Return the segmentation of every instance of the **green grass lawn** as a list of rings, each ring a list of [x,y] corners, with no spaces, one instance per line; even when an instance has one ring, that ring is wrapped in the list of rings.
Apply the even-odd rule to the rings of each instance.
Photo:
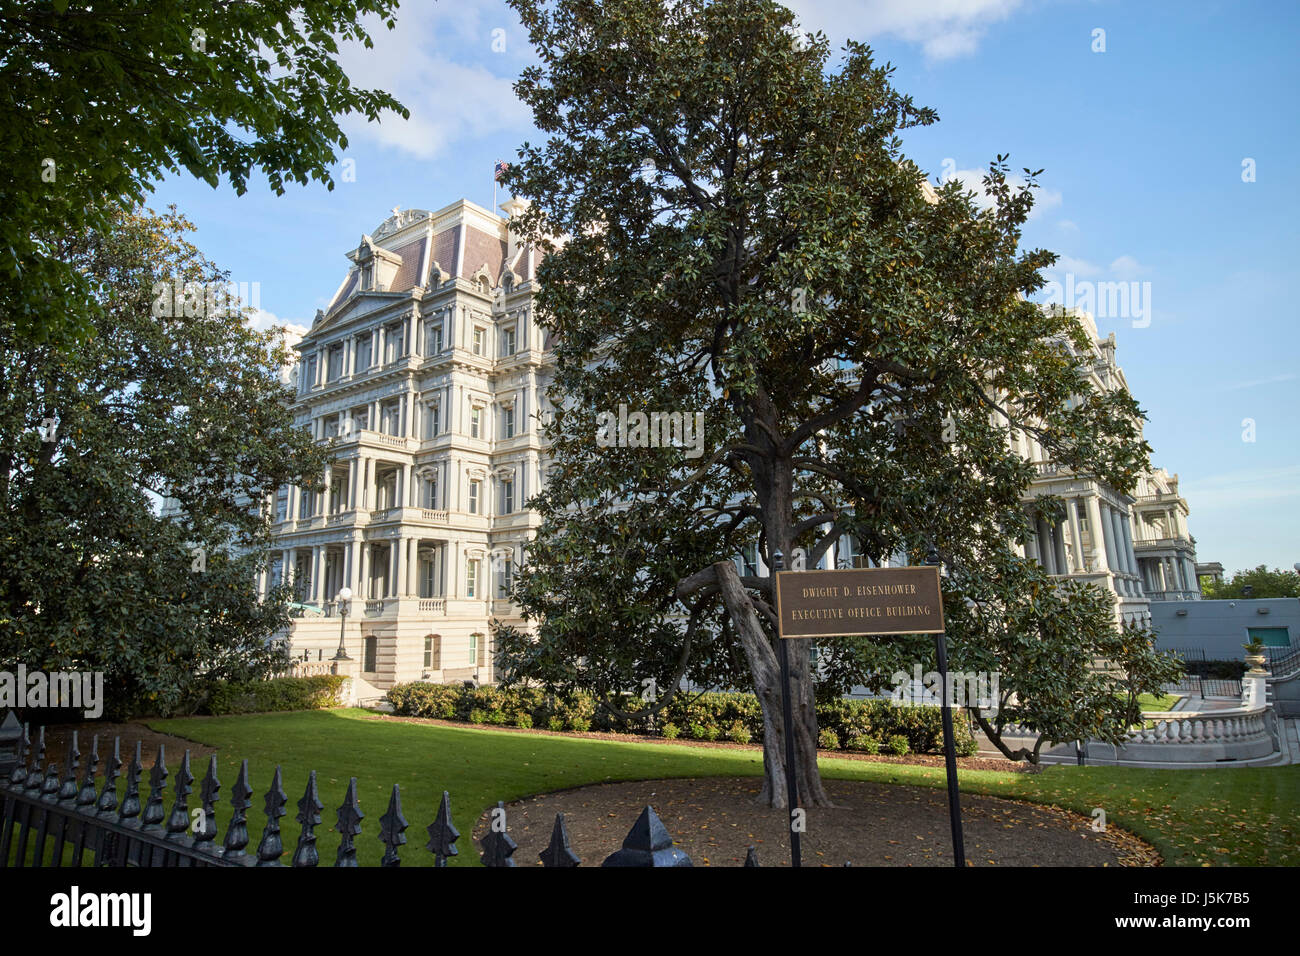
[[[432,821],[442,790],[450,791],[454,821],[461,831],[459,865],[477,865],[477,853],[468,836],[479,815],[498,800],[511,801],[531,794],[607,781],[690,776],[760,775],[761,751],[602,740],[374,720],[366,711],[342,709],[330,711],[149,721],[154,729],[217,747],[222,791],[218,822],[223,837],[229,813],[227,801],[241,758],[249,761],[254,806],[249,814],[250,852],[254,851],[263,826],[262,803],[277,760],[281,763],[290,811],[283,821],[285,844],[291,854],[299,829],[293,818],[310,770],[315,768],[324,811],[318,834],[322,865],[332,865],[339,837],[331,828],[350,776],[357,775],[360,804],[366,815],[358,845],[362,864],[376,864],[382,852],[378,827],[394,782],[401,785],[404,814],[410,822],[402,865],[431,865],[424,827]],[[1096,806],[1105,809],[1109,823],[1131,830],[1157,847],[1170,865],[1300,865],[1300,766],[1193,771],[1092,767],[1054,767],[1037,774],[969,770],[960,774],[962,790],[1058,805],[1089,815]],[[943,787],[943,768],[827,758],[820,762],[825,777]],[[193,762],[198,778],[207,767],[206,760]],[[179,762],[180,754],[167,753],[169,768]]]
[[[1162,712],[1169,711],[1183,696],[1174,694],[1159,696],[1148,694],[1143,694],[1138,696],[1138,703],[1143,712]]]

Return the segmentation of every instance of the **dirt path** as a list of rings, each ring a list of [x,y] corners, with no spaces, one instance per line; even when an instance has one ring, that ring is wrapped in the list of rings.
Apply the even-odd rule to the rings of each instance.
[[[508,833],[520,845],[513,857],[520,866],[538,865],[538,854],[549,841],[556,812],[564,812],[572,847],[587,866],[596,865],[617,849],[644,806],[652,804],[675,840],[697,866],[734,866],[743,864],[748,846],[755,845],[762,866],[790,865],[785,811],[755,807],[759,781],[753,778],[690,778],[604,784],[532,797],[507,806]],[[837,807],[807,811],[807,828],[801,840],[804,865],[853,866],[952,866],[946,790],[826,779],[825,788]],[[1136,837],[1112,827],[1105,834],[1092,831],[1090,819],[1058,809],[986,796],[962,795],[967,864],[977,866],[1076,866],[1159,865],[1159,854]],[[488,820],[484,815],[473,830],[476,842],[485,833]]]

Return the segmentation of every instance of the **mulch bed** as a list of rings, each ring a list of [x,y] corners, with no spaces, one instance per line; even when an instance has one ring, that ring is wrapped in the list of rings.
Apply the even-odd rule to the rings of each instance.
[[[67,748],[71,741],[71,731],[78,731],[78,748],[81,753],[81,768],[83,773],[90,754],[93,736],[98,734],[99,774],[103,773],[106,759],[111,755],[114,737],[121,737],[121,757],[124,767],[130,763],[137,740],[141,743],[141,765],[147,771],[154,766],[159,745],[165,746],[166,760],[174,765],[186,749],[190,751],[192,768],[199,777],[205,769],[207,756],[216,752],[214,748],[183,738],[154,731],[142,723],[133,722],[121,723],[95,721],[79,724],[51,725],[46,727],[46,763],[56,762],[62,772],[67,769]],[[36,729],[32,729],[32,754],[34,757]]]
[[[508,832],[519,846],[512,858],[521,866],[539,865],[538,854],[549,842],[556,812],[563,812],[572,847],[586,865],[596,865],[617,849],[643,808],[652,804],[679,847],[699,866],[742,866],[748,846],[756,847],[761,866],[789,866],[786,811],[756,806],[759,782],[753,778],[685,778],[603,784],[535,796],[507,805]],[[824,786],[835,808],[807,810],[807,828],[800,841],[804,866],[953,866],[946,790],[829,779]],[[1162,862],[1153,847],[1110,825],[1104,833],[1093,832],[1089,818],[1057,808],[965,793],[961,797],[967,864],[973,866],[1155,866]],[[474,840],[480,840],[488,828],[485,814],[474,827]]]

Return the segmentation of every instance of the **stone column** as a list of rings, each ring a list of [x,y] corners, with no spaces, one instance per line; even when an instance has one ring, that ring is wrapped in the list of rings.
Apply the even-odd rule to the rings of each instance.
[[[1087,498],[1087,502],[1094,569],[1100,571],[1107,570],[1110,566],[1107,560],[1106,550],[1104,546],[1103,523],[1100,508],[1100,500],[1098,495],[1094,493]]]
[[[1054,561],[1058,574],[1065,574],[1069,572],[1065,549],[1064,534],[1064,519],[1059,519],[1053,523],[1052,530]]]
[[[1083,572],[1087,570],[1087,564],[1082,541],[1080,516],[1079,515],[1079,500],[1076,496],[1068,499],[1068,505],[1072,537],[1074,545],[1074,571]]]
[[[390,553],[388,597],[395,597],[399,595],[401,565],[401,546],[402,539],[393,537],[390,541]]]
[[[1047,522],[1040,514],[1036,520],[1037,539],[1040,562],[1048,575],[1057,573],[1054,567],[1054,548]]]
[[[1116,573],[1121,570],[1117,562],[1110,505],[1105,502],[1099,502],[1100,511],[1098,532],[1104,544],[1107,568]]]
[[[1125,557],[1130,569],[1131,573],[1137,574],[1137,569],[1136,556],[1133,545],[1130,517],[1129,513],[1126,512],[1121,514],[1121,527],[1125,550]]]

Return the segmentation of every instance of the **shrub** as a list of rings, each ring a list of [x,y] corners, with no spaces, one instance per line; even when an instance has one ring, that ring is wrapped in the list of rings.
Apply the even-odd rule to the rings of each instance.
[[[662,725],[660,732],[663,737],[670,740],[676,739],[680,733],[680,728],[675,724],[671,722],[667,722]]]
[[[956,735],[954,750],[958,756],[968,757],[977,755],[979,751],[979,747],[977,742],[972,735],[967,734],[964,736]]]
[[[840,748],[840,739],[837,733],[833,730],[829,728],[822,728],[818,734],[818,748],[832,750]]]
[[[323,709],[340,706],[343,683],[347,678],[340,675],[319,675],[310,677],[284,677],[261,681],[241,682],[217,682],[212,689],[206,708],[209,713],[217,716],[234,714]]]
[[[491,725],[500,726],[507,724],[507,717],[504,711],[500,709],[494,709],[486,713],[485,722]]]
[[[728,739],[734,742],[742,744],[747,744],[752,740],[752,735],[749,730],[742,721],[736,720],[728,727],[726,735]]]
[[[587,693],[548,694],[539,688],[465,687],[459,684],[415,683],[395,686],[387,695],[398,715],[501,724],[498,713],[504,715],[504,724],[544,727],[553,731],[598,729],[626,733],[637,733],[642,728],[616,720]],[[868,750],[863,741],[882,741],[898,735],[904,738],[910,753],[938,753],[942,751],[941,711],[937,707],[893,705],[888,699],[830,699],[817,702],[818,729],[834,733],[838,747]],[[699,695],[677,694],[662,711],[663,735],[667,740],[682,736],[698,740],[716,740],[721,737],[738,742],[763,742],[762,711],[753,693],[707,692]],[[957,722],[956,742],[959,753],[975,753],[975,743],[965,722]],[[238,695],[229,689],[215,701],[213,707],[233,707],[232,698]],[[634,695],[612,703],[626,710],[637,705]],[[257,705],[263,709],[282,709],[262,701]],[[301,680],[340,680],[327,677]]]
[[[885,743],[886,748],[893,754],[899,756],[906,755],[910,749],[907,737],[900,734],[896,734],[888,737]]]
[[[513,723],[514,726],[521,729],[527,729],[532,728],[533,724],[532,717],[526,713],[520,713],[515,716]]]
[[[857,735],[850,738],[848,742],[848,749],[874,755],[880,753],[880,742],[871,737],[862,735]]]

